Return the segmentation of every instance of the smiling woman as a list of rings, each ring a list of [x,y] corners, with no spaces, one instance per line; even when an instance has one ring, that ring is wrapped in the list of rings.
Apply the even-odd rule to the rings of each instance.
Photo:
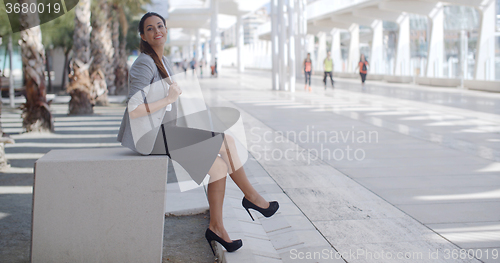
[[[148,54],[152,57],[161,74],[162,78],[168,77],[168,74],[166,70],[162,65],[159,58],[163,56],[164,45],[166,41],[167,31],[166,22],[164,18],[157,14],[152,12],[150,12],[142,17],[139,25],[139,29],[140,35],[142,40],[140,44],[140,48],[141,52]]]
[[[226,129],[218,129],[214,126],[211,130],[207,130],[187,127],[177,125],[177,101],[182,92],[175,80],[178,76],[172,76],[173,71],[167,59],[163,54],[167,31],[165,19],[156,13],[149,12],[142,17],[138,28],[141,38],[140,48],[141,53],[131,67],[129,75],[129,91],[127,105],[117,139],[125,146],[143,155],[166,155],[184,168],[198,185],[202,182],[207,174],[210,176],[207,191],[207,195],[210,208],[210,224],[204,235],[212,248],[215,240],[225,247],[228,252],[237,251],[242,245],[242,240],[231,240],[223,225],[222,212],[226,182],[226,177],[228,173],[244,194],[242,205],[253,219],[248,209],[254,209],[268,218],[277,212],[279,206],[276,201],[268,202],[253,188],[246,175],[233,137],[224,133]],[[213,108],[209,112],[205,111],[194,113],[207,120],[223,120],[220,125],[230,127],[235,123],[231,121],[239,119],[239,111],[230,108],[217,110]]]

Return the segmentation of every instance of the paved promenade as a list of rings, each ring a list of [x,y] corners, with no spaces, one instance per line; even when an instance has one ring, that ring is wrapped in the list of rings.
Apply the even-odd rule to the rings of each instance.
[[[328,86],[326,92],[319,77],[313,76],[313,92],[304,92],[300,79],[295,93],[271,91],[271,73],[266,71],[247,70],[243,75],[224,67],[217,78],[200,79],[206,102],[211,106],[230,106],[240,110],[244,121],[250,155],[245,167],[251,181],[266,198],[279,200],[281,205],[278,215],[271,218],[258,217],[253,223],[241,206],[241,194],[230,179],[223,213],[231,238],[243,238],[244,246],[239,252],[223,254],[227,262],[499,262],[500,238],[500,94],[369,81],[363,91],[357,80],[337,80],[335,90]],[[16,140],[16,144],[6,146],[6,151],[12,167],[0,176],[0,259],[9,259],[13,262],[28,262],[31,214],[33,163],[51,149],[97,147],[119,147],[116,136],[125,107],[120,103],[124,97],[114,97],[110,107],[97,107],[95,116],[67,117],[67,98],[59,96],[51,107],[55,117],[56,132],[52,134],[22,134],[19,110],[6,109],[5,103],[1,118],[3,130]],[[172,204],[183,196],[196,193],[185,192],[172,194]],[[207,203],[196,204],[198,212],[203,211]],[[468,249],[470,254],[461,253],[460,249]]]
[[[375,251],[408,252],[425,251],[439,249],[440,262],[462,262],[452,258],[456,252],[460,256],[459,248],[468,249],[484,262],[499,262],[496,254],[500,249],[500,165],[497,152],[500,143],[498,106],[500,102],[499,94],[443,88],[381,83],[368,83],[364,91],[356,80],[339,80],[333,90],[329,86],[325,92],[319,77],[314,77],[312,93],[304,92],[302,84],[297,84],[297,93],[270,91],[270,73],[265,71],[248,71],[242,75],[229,68],[217,80],[209,79],[201,81],[211,105],[234,105],[244,112],[249,124],[247,130],[250,152],[335,249],[342,252],[358,248]],[[346,262],[375,262],[352,258]],[[475,262],[472,258],[463,262]]]

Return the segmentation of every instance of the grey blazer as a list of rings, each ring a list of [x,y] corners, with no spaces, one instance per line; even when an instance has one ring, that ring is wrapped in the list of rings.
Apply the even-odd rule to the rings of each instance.
[[[161,80],[161,75],[152,57],[146,54],[141,53],[130,68],[128,83],[128,94],[126,102],[128,104],[129,99],[137,92],[141,91],[145,87],[154,82]],[[117,137],[117,141],[121,141],[121,145],[131,149],[137,153],[132,135],[128,112],[128,106],[125,110]],[[162,123],[169,123],[169,125],[175,125],[175,121],[177,117],[177,100],[172,105],[172,110],[166,112]],[[170,64],[164,55],[162,59],[166,66],[167,70],[173,81],[175,81],[173,77],[174,72]]]

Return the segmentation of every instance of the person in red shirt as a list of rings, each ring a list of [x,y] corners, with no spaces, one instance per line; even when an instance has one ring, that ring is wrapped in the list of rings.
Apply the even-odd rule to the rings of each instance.
[[[309,88],[309,92],[313,91],[312,90],[311,87],[311,81],[312,69],[313,69],[312,65],[312,61],[310,57],[310,53],[308,53],[306,58],[303,63],[304,70],[305,74],[305,85],[304,89],[307,90],[307,86]]]
[[[369,65],[368,61],[366,61],[364,54],[361,54],[360,60],[357,67],[355,68],[358,69],[359,67],[359,71],[361,78],[363,88],[364,88],[364,84],[365,82],[368,69]]]

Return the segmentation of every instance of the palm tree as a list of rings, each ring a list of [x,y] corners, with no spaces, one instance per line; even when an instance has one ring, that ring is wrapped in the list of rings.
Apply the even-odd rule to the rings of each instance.
[[[10,166],[6,157],[5,153],[5,149],[4,145],[7,143],[14,143],[14,140],[10,138],[7,134],[4,134],[0,123],[0,171],[4,171],[4,170],[9,168]],[[10,24],[7,16],[0,16],[0,38],[2,38],[2,41],[6,41],[7,33],[11,42],[12,40],[12,35],[11,30],[9,27]],[[5,10],[6,12],[4,5],[0,5],[0,13],[4,14]],[[3,106],[3,104],[0,99],[0,117]],[[0,77],[2,76],[4,72],[0,73]]]
[[[0,5],[0,13],[2,14],[0,17],[0,37],[4,37],[12,32],[12,28],[11,30],[9,19],[7,15],[2,15],[7,13],[6,12],[5,5],[1,4]],[[5,41],[5,38],[2,40]]]
[[[91,44],[91,49],[93,61],[90,67],[90,72],[91,76],[95,76],[104,75],[107,88],[101,86],[100,89],[105,91],[105,93],[100,95],[96,102],[99,105],[108,105],[109,103],[106,93],[110,90],[113,92],[115,88],[114,79],[115,79],[114,74],[113,61],[114,51],[112,41],[112,31],[111,24],[112,16],[110,2],[106,0],[93,1],[95,3],[92,7],[92,14],[91,19],[92,23]]]
[[[26,103],[21,105],[23,121],[23,127],[27,132],[36,131],[45,131],[52,132],[54,128],[52,115],[46,100],[46,92],[44,70],[44,65],[45,53],[41,38],[40,21],[38,13],[26,13],[20,12],[20,40],[23,66],[23,70],[25,81],[25,91]],[[36,2],[33,0],[19,0],[21,5],[25,3],[30,4]]]
[[[113,45],[115,52],[114,58],[115,58],[113,67],[115,70],[115,85],[116,87],[115,94],[119,94],[126,88],[127,82],[128,71],[126,61],[127,63],[126,41],[126,37],[128,29],[128,24],[125,12],[122,5],[118,5],[115,0],[112,7],[115,12],[113,20]],[[120,41],[120,24],[121,26],[121,34],[122,36]]]
[[[64,61],[63,71],[62,78],[62,87],[65,87],[66,82],[69,54],[73,47],[73,40],[75,28],[74,24],[75,16],[75,9],[73,8],[64,15],[57,18],[41,25],[41,28],[43,37],[42,42],[45,46],[49,46],[52,48],[61,48],[63,51],[65,60]],[[47,59],[48,62],[50,55],[50,48],[46,51]],[[49,90],[50,93],[50,87]]]
[[[89,75],[89,68],[91,63],[90,52],[90,33],[91,29],[90,25],[91,15],[91,0],[80,0],[78,4],[75,8],[75,15],[74,24],[75,28],[73,36],[73,58],[70,64],[71,72],[69,76],[70,82],[67,88],[67,92],[71,95],[71,99],[69,103],[69,114],[93,114],[93,104],[95,104],[95,98],[90,94],[95,94]]]
[[[151,0],[112,0],[112,7],[116,12],[116,14],[113,21],[121,26],[121,41],[118,37],[119,33],[118,28],[114,27],[113,38],[114,43],[120,42],[118,44],[114,44],[115,48],[115,67],[115,73],[116,77],[115,82],[117,94],[124,90],[127,84],[128,69],[127,68],[127,38],[129,31],[129,18],[138,14],[146,12],[144,11],[143,6],[151,3]],[[132,29],[136,32],[136,28]]]
[[[71,94],[70,109],[70,114],[93,114],[93,105],[97,104],[108,105],[107,92],[112,93],[115,85],[119,92],[126,88],[127,78],[127,45],[128,21],[127,16],[144,12],[141,6],[151,1],[149,0],[112,0],[112,2],[102,1],[80,0],[75,12],[75,28],[73,40],[74,44],[73,51],[73,59],[69,66],[72,68],[67,92]],[[108,84],[114,76],[114,85]],[[92,25],[92,35],[90,31],[90,21]]]
[[[10,164],[8,162],[5,152],[5,144],[10,143],[15,143],[15,142],[8,134],[4,134],[0,125],[0,171],[4,171],[9,168],[10,168]],[[2,102],[0,99],[0,113],[1,115],[2,106]]]

